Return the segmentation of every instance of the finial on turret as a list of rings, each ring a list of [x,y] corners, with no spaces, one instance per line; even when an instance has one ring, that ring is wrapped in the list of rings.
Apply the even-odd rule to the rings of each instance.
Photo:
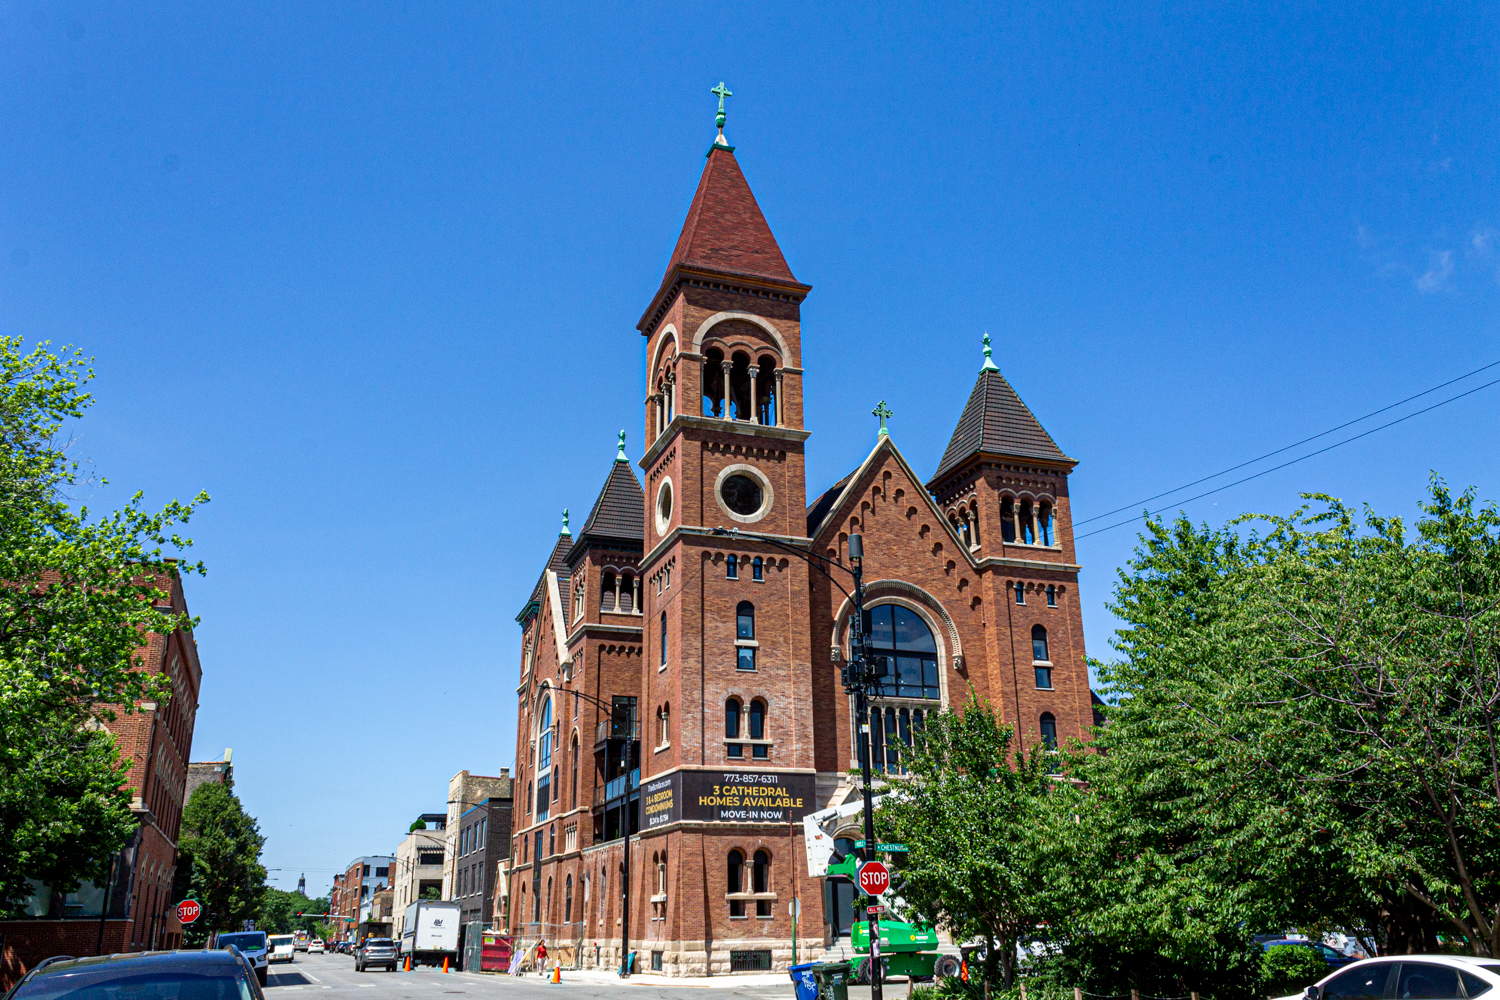
[[[894,415],[883,399],[871,413],[880,418],[880,428],[878,434],[878,438],[884,438],[890,436],[886,424],[886,420]]]
[[[1000,370],[993,360],[992,355],[991,339],[986,330],[983,337],[983,348],[984,362],[980,370],[981,372],[988,371],[998,371]]]
[[[718,134],[713,144],[714,148],[721,148],[732,151],[734,147],[730,147],[723,133],[726,121],[725,98],[732,96],[732,92],[725,85],[722,81],[715,87],[710,92],[718,97],[718,107],[715,119]]]
[[[618,449],[616,459],[617,462],[629,462],[625,449],[625,445],[626,433],[624,429],[621,429],[618,434]]]
[[[562,512],[562,529],[560,533],[561,536],[571,536],[571,532],[569,526],[569,510],[565,507]]]

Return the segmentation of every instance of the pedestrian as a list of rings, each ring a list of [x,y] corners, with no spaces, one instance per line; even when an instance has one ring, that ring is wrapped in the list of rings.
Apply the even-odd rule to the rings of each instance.
[[[544,942],[539,940],[536,949],[536,962],[538,973],[543,976],[547,975],[545,965],[548,952]]]

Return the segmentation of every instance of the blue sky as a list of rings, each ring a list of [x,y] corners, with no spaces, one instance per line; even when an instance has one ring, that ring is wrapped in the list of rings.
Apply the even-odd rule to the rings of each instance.
[[[449,775],[512,764],[518,612],[568,506],[583,516],[607,473],[619,427],[639,454],[642,350],[634,325],[659,281],[712,138],[713,84],[730,85],[728,137],[796,276],[815,287],[804,308],[809,487],[818,491],[853,466],[874,442],[873,404],[889,400],[894,438],[922,474],[933,471],[979,368],[979,335],[991,332],[1002,369],[1078,467],[1071,486],[1079,519],[1137,501],[1500,359],[1500,209],[1496,8],[1491,5],[1046,5],[1031,12],[984,4],[795,7],[791,5],[43,4],[5,0],[0,14],[0,330],[84,347],[100,373],[79,450],[111,479],[94,504],[213,495],[191,531],[210,575],[189,583],[205,674],[193,756],[234,746],[239,792],[269,837],[265,860],[285,888],[304,870],[316,890],[355,855],[389,852],[418,812],[442,809]],[[1497,500],[1496,387],[1300,465],[1187,506],[1213,524],[1246,510],[1284,511],[1313,489],[1410,516],[1432,471]],[[1080,540],[1087,641],[1093,656],[1109,656],[1109,591],[1135,540],[1127,527]]]

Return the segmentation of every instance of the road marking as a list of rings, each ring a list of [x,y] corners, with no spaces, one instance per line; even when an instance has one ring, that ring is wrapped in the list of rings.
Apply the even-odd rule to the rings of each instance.
[[[321,983],[321,980],[318,979],[310,973],[302,973],[306,978],[311,980],[317,983]]]

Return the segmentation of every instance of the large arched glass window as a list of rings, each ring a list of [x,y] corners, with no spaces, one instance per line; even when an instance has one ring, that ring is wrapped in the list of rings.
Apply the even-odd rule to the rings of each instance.
[[[1042,713],[1039,722],[1039,726],[1041,738],[1048,750],[1057,750],[1057,730],[1055,717],[1050,713]]]
[[[545,771],[551,767],[552,755],[552,698],[544,696],[538,723],[538,770]]]
[[[863,757],[868,747],[873,770],[900,772],[900,751],[903,746],[910,746],[925,724],[926,714],[938,706],[927,704],[941,699],[936,641],[923,619],[913,611],[900,605],[878,605],[866,612],[866,627],[870,636],[873,655],[887,657],[888,671],[875,692],[879,701],[870,705],[868,742],[860,735],[856,743],[858,756]]]

